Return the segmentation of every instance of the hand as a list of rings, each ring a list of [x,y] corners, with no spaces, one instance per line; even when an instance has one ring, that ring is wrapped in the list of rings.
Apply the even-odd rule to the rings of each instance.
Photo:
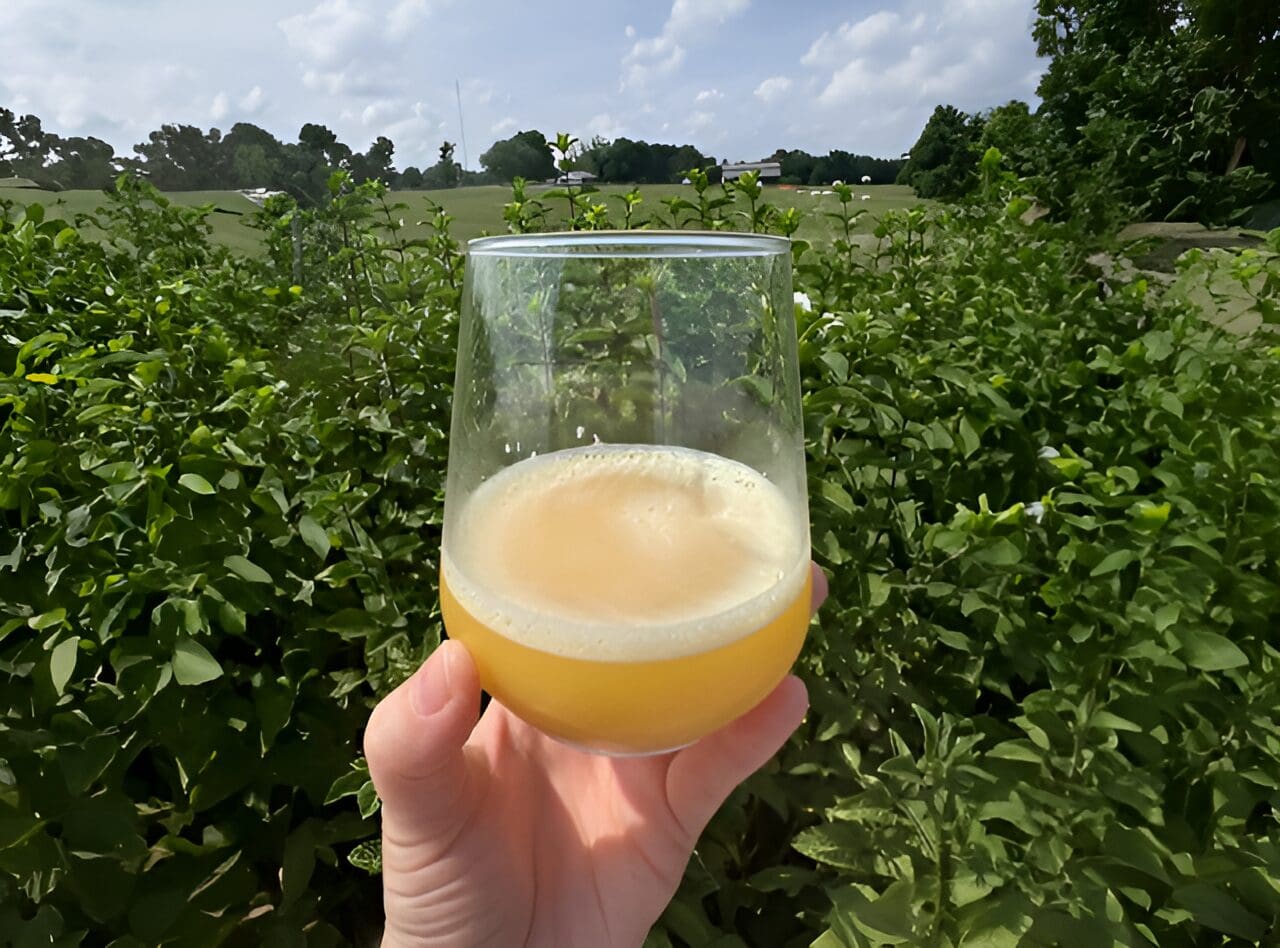
[[[732,790],[773,755],[804,718],[808,699],[801,680],[790,675],[759,706],[728,726],[683,750],[654,757],[615,759],[577,751],[537,732],[494,700],[477,725],[480,688],[473,661],[462,644],[446,640],[416,674],[378,704],[368,724],[364,743],[372,778],[382,800],[384,901],[387,915],[383,947],[604,948],[640,945],[676,890],[701,831]],[[826,578],[814,565],[813,611],[826,596]]]

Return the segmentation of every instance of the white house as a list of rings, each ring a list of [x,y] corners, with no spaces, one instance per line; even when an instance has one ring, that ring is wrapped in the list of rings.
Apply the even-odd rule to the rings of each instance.
[[[578,185],[583,185],[588,184],[597,180],[598,176],[588,171],[576,170],[572,170],[561,175],[555,179],[557,184]]]
[[[721,166],[723,180],[731,181],[748,172],[758,172],[761,182],[775,181],[781,178],[781,167],[779,162],[764,161],[760,162],[750,162],[730,163],[726,161]]]

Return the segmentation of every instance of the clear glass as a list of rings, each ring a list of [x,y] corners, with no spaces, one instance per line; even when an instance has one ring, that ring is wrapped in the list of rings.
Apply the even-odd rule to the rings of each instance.
[[[613,754],[654,754],[686,745],[746,712],[770,692],[792,667],[807,629],[810,592],[808,512],[789,242],[781,237],[719,233],[631,231],[506,236],[469,243],[454,395],[441,562],[441,602],[447,633],[469,646],[485,689],[521,718],[557,738],[587,750]]]

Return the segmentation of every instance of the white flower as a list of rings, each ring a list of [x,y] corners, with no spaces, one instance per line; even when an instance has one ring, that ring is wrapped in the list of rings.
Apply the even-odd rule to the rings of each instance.
[[[799,291],[795,291],[793,295],[794,303],[802,307],[805,312],[812,312],[812,304],[810,298],[803,292]]]
[[[1033,502],[1024,506],[1025,511],[1028,517],[1039,523],[1043,519],[1045,512],[1045,508],[1042,502]]]
[[[1038,453],[1038,457],[1045,459],[1050,459],[1060,457],[1060,452],[1051,446],[1046,445],[1042,447]]]

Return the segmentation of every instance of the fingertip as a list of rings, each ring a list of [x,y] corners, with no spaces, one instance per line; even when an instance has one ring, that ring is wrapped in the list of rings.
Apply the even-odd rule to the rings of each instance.
[[[478,692],[479,688],[474,664],[465,646],[454,640],[446,640],[437,647],[410,680],[409,687],[410,705],[419,717],[428,718],[436,714],[454,700],[467,697],[471,692]]]
[[[796,675],[788,675],[779,687],[780,699],[784,708],[793,712],[801,719],[807,713],[809,706],[809,701],[806,683]]]
[[[829,583],[824,571],[815,563],[811,563],[812,573],[811,614],[816,613],[828,596],[829,592]]]

